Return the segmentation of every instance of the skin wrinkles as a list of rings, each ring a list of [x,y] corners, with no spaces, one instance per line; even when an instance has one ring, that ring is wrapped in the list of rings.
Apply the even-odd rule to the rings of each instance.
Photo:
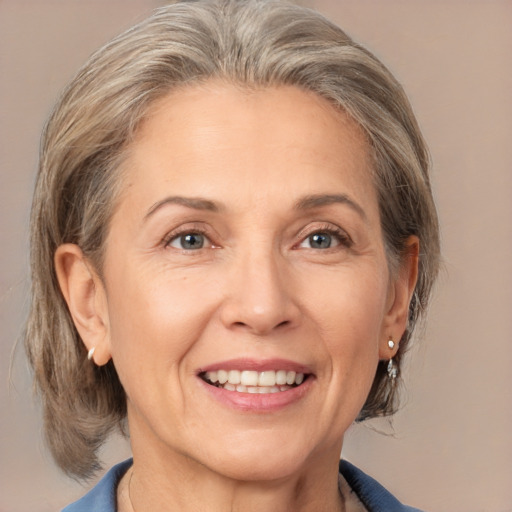
[[[162,199],[153,205],[145,216],[141,229],[147,229],[151,235],[151,250],[158,250],[164,238],[170,241],[173,232],[198,232],[204,234],[216,248],[222,247],[227,248],[232,242],[234,237],[229,234],[227,229],[218,221],[219,215],[206,215],[210,212],[215,213],[228,210],[227,206],[205,198],[194,198],[173,196]],[[335,206],[347,206],[354,212],[367,224],[368,220],[363,209],[355,202],[344,194],[319,194],[305,196],[296,201],[293,209],[303,214],[296,220],[291,216],[292,225],[280,239],[288,237],[287,243],[295,249],[302,239],[317,230],[330,232],[334,240],[339,235],[335,232],[339,230],[343,240],[350,242],[351,247],[347,251],[363,254],[368,247],[370,241],[365,231],[357,228],[357,219],[353,220],[344,213],[344,208],[339,209]],[[313,224],[306,222],[307,226],[303,227],[304,222],[309,220],[313,213],[317,218]],[[157,220],[148,227],[146,223],[152,216],[156,216]],[[263,219],[257,218],[258,224],[263,224]],[[324,256],[332,251],[324,251]],[[245,229],[251,229],[249,224]],[[169,229],[169,225],[175,226]]]
[[[414,283],[394,279],[389,273],[365,138],[356,124],[320,97],[288,86],[248,92],[219,83],[173,92],[153,107],[131,146],[123,173],[126,183],[110,225],[104,264],[104,283],[98,281],[98,314],[104,326],[95,337],[97,363],[112,358],[128,398],[128,418],[134,462],[131,496],[137,512],[148,510],[273,510],[343,510],[337,486],[337,466],[344,433],[356,417],[370,389],[378,360],[391,357],[386,343],[391,333],[397,340],[405,328],[407,306]],[[284,360],[311,368],[311,377],[303,383],[307,391],[291,404],[266,412],[242,411],[217,399],[199,375],[199,369],[234,359]],[[332,225],[347,233],[352,245],[341,240],[325,250],[300,245],[305,238]],[[205,246],[193,251],[169,244],[169,237],[200,230],[209,238]],[[93,338],[80,332],[87,348]]]

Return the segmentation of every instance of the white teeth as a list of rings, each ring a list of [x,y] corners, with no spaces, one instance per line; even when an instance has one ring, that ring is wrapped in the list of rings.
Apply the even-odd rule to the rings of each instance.
[[[286,382],[287,372],[283,370],[280,370],[276,372],[276,384],[278,385],[282,385],[286,384]]]
[[[241,383],[241,375],[239,370],[230,370],[228,374],[228,381],[230,384],[237,385]]]
[[[259,386],[266,386],[268,387],[275,386],[276,382],[276,372],[274,371],[266,371],[259,374],[258,383]]]
[[[248,393],[274,393],[289,390],[294,385],[301,385],[305,377],[303,373],[297,373],[293,371],[278,370],[273,372],[273,370],[260,372],[249,370],[218,370],[204,373],[206,380],[213,384],[217,384],[227,390]]]
[[[291,372],[287,372],[286,383],[286,384],[290,385],[294,384],[296,375],[296,373],[292,371]]]
[[[241,383],[246,386],[257,386],[258,384],[258,372],[254,371],[242,371],[241,374]]]
[[[218,382],[221,384],[223,384],[227,382],[228,380],[228,372],[224,370],[220,370],[217,372]]]

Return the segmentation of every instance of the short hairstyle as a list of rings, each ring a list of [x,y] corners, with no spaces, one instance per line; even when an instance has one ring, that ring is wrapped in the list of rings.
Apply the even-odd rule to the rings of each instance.
[[[408,324],[395,359],[398,366],[419,317],[425,312],[439,265],[439,239],[437,217],[429,181],[429,155],[409,102],[400,84],[379,60],[324,17],[309,9],[276,0],[200,0],[179,2],[156,10],[153,15],[120,35],[93,54],[64,91],[43,131],[38,172],[31,217],[31,255],[32,289],[31,305],[24,342],[43,404],[46,437],[55,460],[67,474],[86,479],[99,468],[98,450],[111,430],[125,425],[126,398],[112,361],[101,367],[90,364],[57,282],[53,256],[59,244],[77,243],[101,276],[104,242],[120,187],[119,165],[150,105],[174,89],[217,79],[252,89],[288,85],[315,92],[352,117],[365,133],[373,164],[372,173],[378,197],[383,235],[390,269],[396,272],[410,236],[415,235],[420,239],[419,276],[409,310]],[[397,405],[397,385],[386,373],[386,362],[380,361],[369,396],[357,419],[393,414]]]

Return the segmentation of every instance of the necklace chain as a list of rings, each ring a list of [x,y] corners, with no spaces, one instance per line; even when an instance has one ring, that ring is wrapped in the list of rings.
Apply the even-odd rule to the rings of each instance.
[[[132,468],[130,476],[128,483],[128,496],[132,512],[136,512],[131,498],[131,485],[134,472],[133,467],[132,465]]]

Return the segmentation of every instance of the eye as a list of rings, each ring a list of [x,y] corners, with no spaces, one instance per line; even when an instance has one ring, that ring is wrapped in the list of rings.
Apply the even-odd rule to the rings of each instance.
[[[352,243],[349,236],[344,231],[340,229],[328,228],[330,229],[321,229],[309,234],[298,246],[299,247],[309,249],[323,250],[330,249],[340,246],[350,247]]]
[[[183,233],[170,239],[166,244],[167,247],[173,247],[177,249],[186,250],[196,250],[204,248],[207,243],[210,243],[208,238],[204,234],[197,232],[186,232],[188,233]]]
[[[307,237],[305,241],[301,244],[303,247],[306,242],[310,248],[317,249],[325,249],[330,248],[333,244],[337,245],[337,240],[332,237],[330,233],[316,233]]]

